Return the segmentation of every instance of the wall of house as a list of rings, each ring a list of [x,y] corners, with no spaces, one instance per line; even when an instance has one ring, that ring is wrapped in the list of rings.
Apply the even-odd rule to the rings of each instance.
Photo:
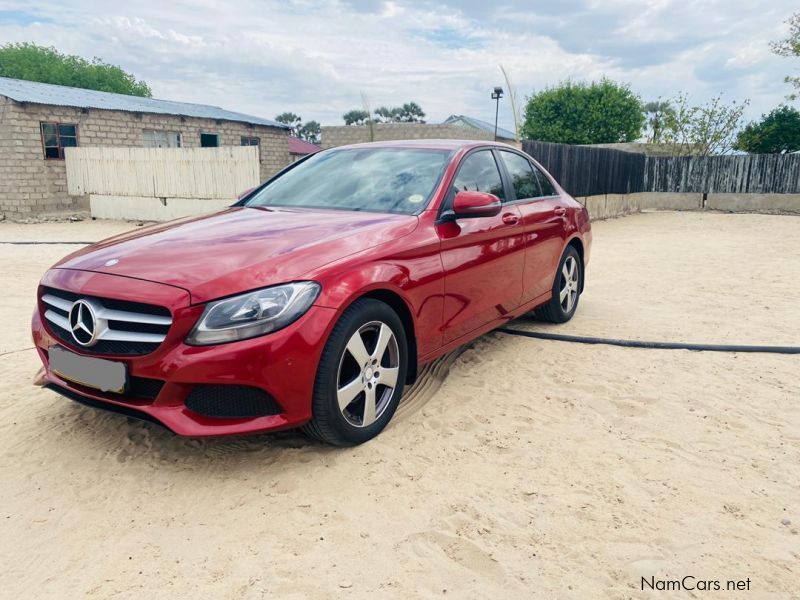
[[[376,141],[427,139],[461,139],[486,141],[493,140],[493,134],[476,129],[452,125],[409,123],[386,123],[382,124],[374,124],[371,138],[370,129],[367,125],[353,126],[323,126],[321,130],[321,144],[324,149],[346,145]]]
[[[143,129],[165,130],[181,133],[183,147],[192,148],[200,146],[200,132],[219,134],[219,146],[241,146],[241,136],[260,137],[260,174],[262,181],[289,164],[288,131],[280,129],[243,123],[167,115],[148,114],[16,103],[0,96],[0,213],[17,220],[44,214],[89,209],[88,197],[69,196],[67,190],[66,169],[64,160],[44,160],[39,122],[74,123],[78,125],[78,147],[143,147]]]

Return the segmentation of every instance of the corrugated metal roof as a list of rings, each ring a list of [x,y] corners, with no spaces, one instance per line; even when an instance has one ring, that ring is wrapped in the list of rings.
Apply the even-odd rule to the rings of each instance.
[[[462,115],[452,115],[443,122],[443,124],[461,124],[478,129],[482,130],[489,133],[494,133],[494,124],[470,117]],[[503,128],[499,127],[497,129],[497,137],[508,140],[515,140],[516,136],[515,133]]]
[[[305,155],[315,153],[321,150],[320,146],[299,138],[289,135],[288,140],[289,154]]]
[[[0,77],[0,94],[19,102],[27,102],[37,104],[146,113],[163,114],[231,121],[288,129],[286,125],[271,120],[226,110],[216,106],[153,99],[99,91]]]

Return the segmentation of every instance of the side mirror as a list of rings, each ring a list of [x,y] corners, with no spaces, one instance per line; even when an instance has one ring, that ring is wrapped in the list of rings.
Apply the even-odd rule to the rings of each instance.
[[[460,218],[467,218],[488,217],[497,215],[501,210],[501,201],[497,196],[488,193],[475,191],[459,191],[456,195],[453,204],[453,217],[457,219]]]

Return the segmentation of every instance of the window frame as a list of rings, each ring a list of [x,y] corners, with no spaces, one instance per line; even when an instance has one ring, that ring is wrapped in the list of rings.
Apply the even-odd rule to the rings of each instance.
[[[497,152],[502,163],[502,167],[505,175],[513,192],[513,199],[507,203],[520,203],[537,201],[545,197],[542,193],[542,189],[535,171],[536,167],[529,159],[520,153],[504,149],[498,149]],[[531,170],[531,173],[534,178],[534,182],[539,192],[537,196],[522,198],[517,197],[516,190],[513,183],[513,177],[508,167],[505,163],[502,155],[504,152],[518,156],[526,162]]]
[[[240,136],[240,145],[244,147],[251,147],[253,146],[260,147],[260,136]],[[244,143],[246,139],[249,143]],[[256,143],[251,143],[254,139]]]
[[[163,133],[165,136],[167,144],[166,148],[183,148],[183,139],[182,132],[164,129],[142,128],[142,140],[144,148],[158,148],[161,146],[150,146],[146,145],[147,141],[147,133],[151,132],[154,134]],[[177,145],[173,146],[169,145],[170,139],[172,135],[176,136]]]
[[[480,146],[470,149],[461,159],[457,167],[448,183],[448,189],[447,194],[440,205],[437,216],[437,223],[441,222],[442,217],[445,212],[452,210],[452,206],[455,196],[452,189],[454,183],[458,177],[462,168],[469,157],[479,152],[490,152],[494,161],[498,171],[506,198],[500,200],[503,205],[509,204],[510,190],[513,194],[513,189],[509,190],[509,184],[507,175],[505,169],[505,165],[501,165],[494,146]]]
[[[552,194],[543,194],[540,199],[547,199],[559,197],[560,195],[556,187],[556,183],[554,179],[542,168],[538,166],[534,163],[531,163],[534,169],[538,171],[550,184],[553,189],[554,193]]]
[[[503,148],[495,151],[499,152],[508,152],[519,156],[526,160],[535,173],[537,170],[543,177],[549,181],[555,193],[546,195],[544,194],[538,179],[538,177],[536,182],[540,192],[540,195],[534,198],[517,198],[515,190],[513,188],[512,178],[504,162],[502,164],[504,175],[508,181],[513,193],[514,200],[508,203],[518,203],[535,202],[548,199],[556,198],[560,196],[556,188],[554,179],[542,168],[537,165],[537,163],[524,153],[512,148]],[[500,159],[502,162],[502,155]]]
[[[42,147],[43,157],[44,161],[53,160],[65,160],[64,148],[68,147],[79,147],[79,131],[78,122],[74,123],[51,121],[40,121],[40,139]],[[74,127],[75,132],[75,136],[64,136],[69,138],[74,137],[75,141],[75,146],[62,146],[60,128],[62,126],[67,126]],[[56,146],[45,146],[43,125],[51,125],[55,126]],[[47,157],[47,148],[52,148],[54,147],[58,149],[59,157]]]

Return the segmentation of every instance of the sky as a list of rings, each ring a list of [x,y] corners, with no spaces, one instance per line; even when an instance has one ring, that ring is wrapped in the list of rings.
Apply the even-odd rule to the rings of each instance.
[[[531,94],[566,79],[591,81],[605,76],[627,84],[646,101],[685,93],[698,104],[720,93],[727,100],[751,99],[746,115],[751,120],[779,105],[791,89],[782,79],[800,69],[799,61],[772,55],[768,43],[786,36],[785,20],[800,7],[795,0],[559,0],[541,1],[467,0],[459,2],[360,0],[294,0],[279,2],[257,0],[142,0],[119,2],[112,0],[0,1],[0,43],[30,41],[86,57],[97,56],[128,71],[150,84],[155,98],[211,104],[270,119],[287,110],[328,125],[343,124],[341,114],[362,106],[362,95],[372,107],[415,101],[425,109],[427,122],[440,122],[453,113],[493,121],[495,106],[490,97],[493,86],[507,87],[498,65],[504,65],[521,102]],[[513,117],[507,95],[501,101],[499,125],[513,130]]]

